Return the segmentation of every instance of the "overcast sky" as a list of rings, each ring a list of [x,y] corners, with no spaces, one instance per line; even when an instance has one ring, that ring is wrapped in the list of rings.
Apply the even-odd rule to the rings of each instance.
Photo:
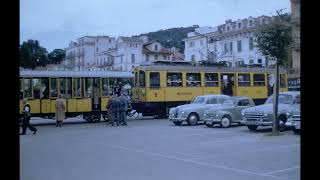
[[[84,35],[105,35],[117,37],[118,36],[130,36],[165,29],[177,27],[183,27],[195,25],[204,26],[216,26],[224,23],[226,19],[236,20],[251,16],[255,17],[263,15],[275,15],[276,10],[284,8],[286,12],[290,12],[290,0],[20,0],[20,42],[30,39],[35,39],[40,41],[40,45],[44,46],[49,52],[56,48],[63,48],[67,47],[69,42]]]

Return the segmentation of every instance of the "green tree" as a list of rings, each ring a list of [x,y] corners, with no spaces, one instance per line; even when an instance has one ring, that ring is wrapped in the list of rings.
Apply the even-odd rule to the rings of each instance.
[[[64,60],[64,59],[66,55],[66,54],[65,50],[61,49],[54,49],[53,51],[48,54],[48,58],[50,59],[50,63],[54,63],[55,64],[59,63],[59,65],[61,61]]]
[[[23,42],[19,49],[20,53],[20,66],[22,66],[24,68],[29,68],[33,69],[38,66],[44,66],[48,64],[49,62],[49,60],[47,55],[47,51],[43,46],[42,48],[37,40],[28,40],[24,42]]]
[[[292,40],[292,37],[290,21],[290,16],[287,14],[282,14],[281,11],[277,11],[278,16],[275,16],[275,19],[268,25],[256,32],[255,37],[256,35],[256,46],[264,56],[268,57],[268,59],[272,59],[276,61],[276,73],[275,89],[274,113],[273,117],[274,121],[273,126],[273,134],[276,134],[278,131],[278,127],[279,121],[277,117],[278,111],[278,107],[279,85],[279,66],[288,66],[290,59],[288,53],[290,52]]]

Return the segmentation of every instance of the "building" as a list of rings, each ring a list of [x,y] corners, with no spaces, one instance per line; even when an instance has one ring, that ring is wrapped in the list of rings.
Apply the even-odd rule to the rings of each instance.
[[[171,50],[164,47],[162,45],[159,40],[153,40],[143,44],[143,48],[142,52],[144,57],[144,61],[148,62],[150,61],[167,60],[172,60],[173,56],[173,52]]]
[[[266,59],[259,51],[254,45],[255,38],[253,33],[260,27],[267,24],[272,21],[272,17],[265,16],[261,16],[256,18],[250,17],[244,19],[240,19],[233,21],[230,19],[226,20],[224,24],[214,27],[203,27],[197,28],[194,32],[188,33],[188,37],[183,40],[185,43],[185,53],[184,51],[186,61],[196,61],[194,62],[205,61],[220,62],[222,61],[227,62],[233,67],[241,66],[246,65],[258,65],[266,67],[275,62]]]
[[[290,0],[291,4],[291,15],[292,35],[293,39],[292,52],[292,67],[289,71],[288,78],[288,86],[290,90],[300,90],[300,0]]]

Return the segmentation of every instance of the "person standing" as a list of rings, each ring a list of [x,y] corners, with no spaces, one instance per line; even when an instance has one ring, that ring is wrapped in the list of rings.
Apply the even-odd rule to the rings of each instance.
[[[56,127],[62,127],[62,124],[65,118],[65,108],[64,99],[63,101],[61,94],[57,100],[56,98],[56,110],[55,114],[56,122]]]
[[[31,114],[31,109],[30,105],[27,100],[28,99],[24,99],[23,102],[24,105],[23,110],[23,116],[22,133],[19,135],[26,135],[27,128],[29,128],[32,132],[33,130],[33,134],[36,134],[37,130],[35,127],[30,124]]]
[[[128,104],[127,99],[124,95],[122,92],[119,98],[120,102],[120,123],[123,125],[127,125],[126,120],[127,115],[126,113],[128,108]]]
[[[112,96],[110,106],[112,114],[112,126],[114,126],[114,121],[118,122],[117,123],[117,126],[119,126],[119,115],[120,105],[120,101],[118,97],[118,94],[116,93]]]

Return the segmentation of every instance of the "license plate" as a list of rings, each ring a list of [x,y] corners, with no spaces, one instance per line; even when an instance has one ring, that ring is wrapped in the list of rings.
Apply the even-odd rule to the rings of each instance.
[[[249,125],[258,125],[258,122],[256,121],[247,121],[246,124]]]

